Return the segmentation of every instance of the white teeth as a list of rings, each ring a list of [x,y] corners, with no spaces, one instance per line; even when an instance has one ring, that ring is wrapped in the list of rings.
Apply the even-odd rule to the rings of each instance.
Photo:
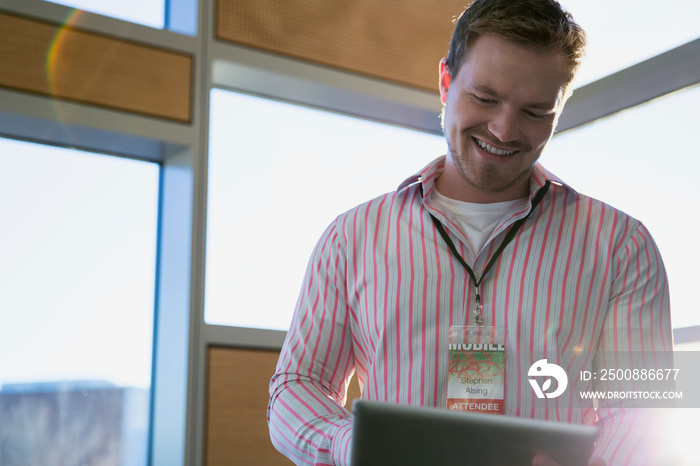
[[[483,149],[490,153],[495,155],[502,156],[511,155],[517,151],[509,151],[496,148],[490,145],[485,142],[475,138],[478,145]]]

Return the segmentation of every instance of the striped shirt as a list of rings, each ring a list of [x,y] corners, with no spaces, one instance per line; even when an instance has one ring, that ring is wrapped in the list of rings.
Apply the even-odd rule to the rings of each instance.
[[[452,325],[473,325],[475,286],[436,229],[430,213],[441,222],[458,251],[478,277],[514,223],[528,214],[532,203],[518,204],[502,218],[479,255],[473,254],[458,221],[431,201],[430,193],[445,164],[442,156],[405,182],[394,192],[378,197],[339,216],[322,235],[310,259],[293,319],[271,384],[267,418],[274,447],[298,464],[339,465],[349,463],[351,440],[351,415],[344,407],[348,379],[356,372],[364,399],[416,405],[446,407],[449,330]],[[531,175],[530,200],[550,180],[550,188],[480,283],[483,325],[505,328],[507,353],[505,411],[509,415],[576,423],[598,424],[602,427],[595,454],[615,464],[643,464],[648,458],[639,441],[630,440],[630,426],[640,423],[640,412],[616,405],[594,407],[592,401],[572,397],[539,401],[528,381],[528,367],[543,357],[565,368],[572,376],[582,370],[595,370],[592,354],[597,351],[673,350],[667,279],[660,255],[648,231],[640,222],[601,202],[575,192],[538,164]]]

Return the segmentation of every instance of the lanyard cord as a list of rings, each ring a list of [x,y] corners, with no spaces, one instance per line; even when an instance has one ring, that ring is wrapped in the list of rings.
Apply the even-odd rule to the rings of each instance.
[[[474,285],[476,300],[476,306],[474,322],[477,324],[481,324],[483,320],[481,314],[483,307],[480,294],[480,285],[483,280],[505,248],[513,239],[519,230],[536,207],[541,201],[548,190],[550,182],[546,181],[544,186],[537,192],[532,201],[532,205],[530,210],[526,216],[515,222],[502,242],[499,247],[490,259],[479,279],[477,279],[473,271],[462,257],[457,250],[455,245],[448,235],[440,221],[431,213],[430,214],[432,220],[441,236],[454,256],[468,273]],[[421,194],[423,193],[421,184]]]

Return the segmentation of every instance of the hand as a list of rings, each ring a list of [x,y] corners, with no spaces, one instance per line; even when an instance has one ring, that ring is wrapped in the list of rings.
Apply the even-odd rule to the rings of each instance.
[[[532,466],[564,466],[559,463],[544,455],[538,453],[533,459]],[[601,458],[595,457],[590,459],[588,466],[606,466],[606,462]]]

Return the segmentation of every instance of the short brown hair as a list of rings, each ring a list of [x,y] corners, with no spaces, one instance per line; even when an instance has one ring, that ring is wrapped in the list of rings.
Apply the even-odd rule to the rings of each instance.
[[[586,38],[584,30],[574,21],[572,16],[556,0],[474,0],[457,19],[446,63],[452,76],[456,76],[469,49],[469,45],[480,35],[495,35],[522,45],[560,53],[566,58],[569,71],[569,83],[573,80],[585,54]]]

